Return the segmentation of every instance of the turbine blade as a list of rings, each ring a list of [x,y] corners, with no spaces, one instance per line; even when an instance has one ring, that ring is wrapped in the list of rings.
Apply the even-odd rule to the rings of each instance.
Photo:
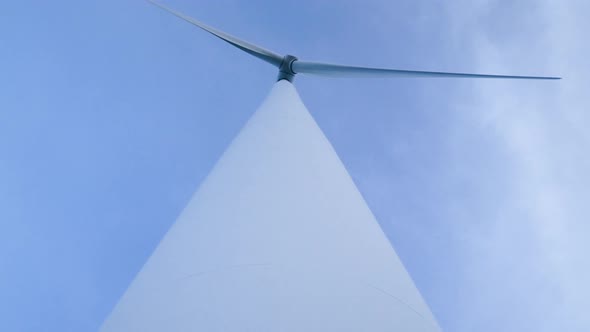
[[[254,56],[278,67],[281,65],[282,57],[275,53],[230,35],[207,25],[155,1],[149,0],[145,0],[156,6],[200,28],[208,32],[230,44]]]
[[[506,79],[524,79],[547,80],[551,80],[562,79],[559,77],[525,76],[497,75],[478,74],[443,72],[419,71],[391,69],[362,67],[338,65],[322,63],[299,61],[292,62],[292,70],[296,73],[300,73],[325,76],[334,77],[418,77],[441,78],[483,78]]]

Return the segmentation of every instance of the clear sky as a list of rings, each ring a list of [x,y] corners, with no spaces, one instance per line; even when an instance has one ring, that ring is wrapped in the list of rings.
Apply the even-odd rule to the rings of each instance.
[[[339,80],[297,76],[295,83],[304,102],[335,148],[445,331],[589,331],[590,263],[587,259],[590,212],[590,133],[590,103],[587,95],[590,47],[585,43],[589,5],[582,1],[281,1],[203,1],[169,0],[164,3],[219,28],[280,53],[292,53],[303,59],[411,69],[533,75],[558,75],[566,78],[558,82],[435,80]],[[276,76],[276,70],[143,1],[21,1],[4,2],[0,13],[0,331],[95,331],[236,133],[268,93]]]

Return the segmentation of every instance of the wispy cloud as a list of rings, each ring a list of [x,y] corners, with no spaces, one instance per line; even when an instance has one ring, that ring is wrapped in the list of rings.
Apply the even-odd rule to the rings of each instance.
[[[496,175],[507,183],[500,205],[494,202],[494,197],[482,197],[495,207],[498,213],[483,224],[486,229],[472,240],[490,245],[475,247],[483,259],[471,261],[470,272],[474,280],[502,280],[508,283],[496,286],[493,292],[468,293],[465,308],[473,321],[482,321],[487,317],[506,320],[517,325],[505,325],[510,331],[525,326],[525,320],[536,330],[556,330],[581,331],[590,328],[586,308],[590,307],[590,264],[587,257],[590,213],[588,202],[590,195],[590,137],[587,128],[590,123],[590,101],[586,95],[590,67],[585,59],[590,48],[582,42],[590,24],[584,21],[590,6],[581,2],[533,2],[519,6],[491,1],[480,1],[475,3],[465,2],[450,9],[457,39],[466,42],[466,51],[470,53],[481,71],[526,73],[563,75],[566,79],[556,83],[492,82],[476,86],[471,103],[477,106],[477,113],[472,116],[484,134],[494,138],[493,148],[502,151],[506,158],[497,162],[508,172]],[[477,312],[466,304],[476,296],[490,306],[479,306],[487,312]],[[477,281],[470,284],[474,292],[485,283]],[[456,232],[461,232],[462,223],[457,223]],[[511,276],[509,281],[502,276]]]

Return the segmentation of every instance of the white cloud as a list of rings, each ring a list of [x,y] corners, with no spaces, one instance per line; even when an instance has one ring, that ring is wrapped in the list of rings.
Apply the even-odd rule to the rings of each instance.
[[[586,96],[590,71],[586,60],[590,50],[583,35],[590,27],[584,20],[590,6],[582,2],[531,2],[520,8],[506,2],[480,1],[474,4],[468,1],[450,9],[457,44],[464,41],[480,72],[557,74],[566,78],[558,82],[492,82],[476,85],[472,102],[477,112],[474,116],[482,131],[481,135],[495,136],[495,149],[503,150],[508,159],[497,162],[508,164],[508,174],[498,174],[508,178],[508,186],[497,217],[490,218],[474,241],[490,245],[477,247],[477,254],[486,259],[471,261],[470,271],[475,281],[470,286],[477,288],[494,279],[502,280],[501,274],[508,274],[514,279],[503,285],[496,285],[494,291],[480,293],[492,312],[504,312],[496,306],[502,303],[515,311],[504,313],[509,321],[518,322],[533,319],[529,326],[547,330],[583,331],[590,329],[590,320],[586,312],[590,305],[590,263],[587,257],[590,247],[587,238],[590,233],[590,178],[588,174],[590,167],[590,101]],[[488,313],[471,312],[481,321]],[[512,331],[522,326],[506,326]],[[474,299],[470,294],[464,302]]]

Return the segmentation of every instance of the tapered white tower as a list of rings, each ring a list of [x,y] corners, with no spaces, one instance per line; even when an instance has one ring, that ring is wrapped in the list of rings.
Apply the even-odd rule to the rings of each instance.
[[[378,331],[439,331],[437,323],[335,152],[301,101],[293,85],[285,80],[277,82],[268,97],[228,148],[102,326],[101,332],[130,331]]]

